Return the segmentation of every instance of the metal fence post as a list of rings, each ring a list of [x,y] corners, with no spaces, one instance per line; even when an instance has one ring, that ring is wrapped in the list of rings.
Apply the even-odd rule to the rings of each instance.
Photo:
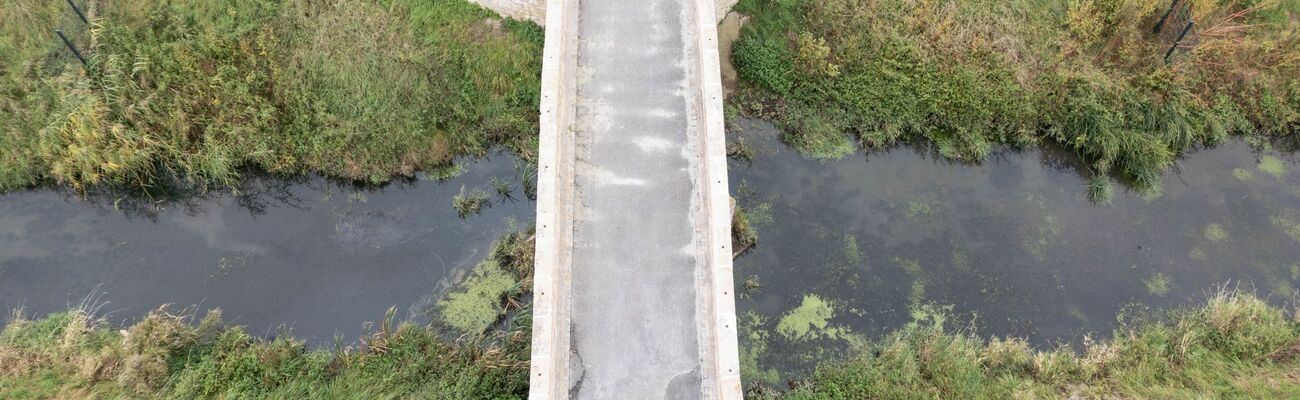
[[[83,23],[88,24],[88,19],[76,4],[73,0],[66,0],[67,3],[71,8],[83,22]]]
[[[56,33],[63,42],[74,55],[79,59],[83,66],[88,68],[88,62],[76,48],[74,44],[68,39],[64,32],[60,30],[56,30]]]
[[[1193,28],[1194,22],[1189,21],[1178,37],[1173,44],[1168,50],[1165,55],[1165,62],[1167,66],[1170,62],[1170,58],[1179,45],[1182,40],[1189,32]]]

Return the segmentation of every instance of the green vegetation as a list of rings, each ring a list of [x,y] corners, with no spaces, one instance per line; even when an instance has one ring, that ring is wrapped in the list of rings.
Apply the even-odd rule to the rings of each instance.
[[[732,236],[733,248],[737,253],[742,252],[752,247],[757,244],[757,230],[751,223],[747,211],[739,206],[737,201],[733,198],[731,199],[732,213]]]
[[[908,298],[910,307],[914,308],[919,307],[923,304],[925,297],[925,284],[924,269],[918,261],[910,259],[895,257],[894,260],[912,280],[910,287]]]
[[[1172,285],[1170,278],[1165,273],[1157,272],[1152,275],[1143,281],[1149,293],[1156,296],[1165,296],[1170,292]]]
[[[203,188],[237,183],[242,171],[256,169],[279,173],[319,172],[338,178],[375,182],[451,164],[456,156],[484,154],[490,145],[501,145],[528,160],[535,151],[542,31],[536,24],[505,19],[463,0],[376,0],[366,1],[260,0],[171,2],[161,0],[89,1],[85,8],[93,21],[86,29],[61,2],[15,0],[0,9],[0,185],[0,191],[58,182],[83,191],[104,184],[146,189],[177,183]],[[89,62],[84,69],[52,33],[56,28],[68,31]]]
[[[1234,168],[1232,172],[1233,176],[1239,181],[1244,182],[1251,182],[1254,178],[1253,172],[1249,170],[1241,168]]]
[[[436,313],[440,322],[463,334],[473,334],[491,329],[510,312],[519,309],[522,303],[520,299],[531,291],[534,250],[532,232],[514,230],[501,237],[493,246],[491,253],[471,271],[470,276],[461,282],[436,305]]]
[[[843,251],[844,260],[853,265],[858,266],[863,264],[864,258],[862,251],[859,246],[857,236],[847,232],[844,236],[844,247]]]
[[[728,159],[740,161],[751,162],[754,160],[756,153],[752,145],[750,145],[748,141],[743,138],[738,138],[727,143],[726,154]]]
[[[1294,220],[1283,215],[1270,216],[1270,223],[1282,231],[1296,241],[1300,243],[1300,223],[1295,222]]]
[[[879,341],[869,341],[832,322],[837,311],[832,303],[813,293],[775,323],[776,337],[767,330],[768,320],[752,311],[739,315],[742,373],[749,398],[828,399],[1065,398],[1291,398],[1300,392],[1300,313],[1274,307],[1251,295],[1221,293],[1199,308],[1172,312],[1167,319],[1131,322],[1116,330],[1111,340],[1085,340],[1082,352],[1066,347],[1040,352],[1021,339],[983,339],[972,333],[944,328],[949,308],[920,305],[911,310],[914,321]],[[303,342],[284,336],[273,339],[258,338],[222,323],[218,311],[197,322],[160,311],[121,331],[79,309],[37,320],[15,319],[0,334],[0,398],[522,398],[526,396],[530,322],[520,300],[532,282],[531,233],[515,232],[502,237],[474,275],[502,275],[517,287],[488,296],[486,319],[449,316],[437,322],[455,328],[457,320],[475,322],[455,340],[448,340],[438,328],[392,323],[393,310],[359,345],[332,350],[310,350]],[[819,346],[826,340],[846,340],[854,356],[845,361],[820,365],[811,377],[795,382],[785,394],[778,371],[759,364],[775,340]],[[483,293],[471,277],[452,293]],[[498,323],[513,311],[522,311],[508,324]]]
[[[463,219],[471,215],[475,215],[481,213],[483,209],[491,206],[490,198],[488,193],[477,188],[467,193],[464,186],[462,186],[459,194],[453,197],[453,207],[457,212],[459,217]]]
[[[1203,235],[1206,240],[1215,243],[1221,243],[1230,239],[1230,234],[1219,224],[1215,223],[1211,223],[1204,228]]]
[[[1113,201],[1114,190],[1112,182],[1107,177],[1100,175],[1095,175],[1089,178],[1087,187],[1089,199],[1095,203],[1100,204],[1109,204]]]
[[[1185,22],[1180,18],[1157,34],[1152,32],[1169,2],[1122,0],[1021,1],[951,0],[859,1],[846,0],[742,0],[735,9],[751,18],[733,48],[732,58],[743,84],[730,101],[742,114],[774,120],[785,132],[784,140],[810,157],[833,158],[852,153],[856,143],[869,150],[924,139],[941,155],[958,160],[983,160],[996,145],[1020,146],[1045,143],[1067,148],[1083,158],[1088,176],[1119,177],[1145,191],[1159,193],[1161,174],[1180,154],[1196,146],[1217,144],[1231,135],[1295,137],[1300,122],[1300,1],[1193,0],[1182,3],[1197,27],[1167,65],[1164,55]],[[1109,199],[1110,189],[1094,179],[1088,189],[1097,199]]]
[[[914,221],[921,218],[932,218],[937,214],[935,210],[935,202],[921,199],[909,201],[907,204],[907,208],[905,213],[906,217],[909,221]]]
[[[121,331],[83,310],[75,310],[35,320],[16,318],[0,334],[0,399],[70,398],[380,398],[501,399],[526,397],[531,324],[528,312],[519,313],[506,331],[495,331],[464,314],[449,314],[448,324],[466,329],[453,332],[460,337],[453,341],[440,334],[440,329],[409,324],[393,325],[394,310],[358,345],[329,351],[309,349],[304,342],[283,336],[272,339],[254,338],[238,327],[227,327],[217,310],[198,322],[160,310]],[[509,274],[508,280],[525,284],[473,306],[492,309],[490,322],[495,322],[511,309],[518,309],[519,299],[531,285],[532,263],[531,234],[516,231],[498,240],[487,260],[475,268],[475,274]],[[479,291],[473,284],[459,294]],[[452,303],[467,302],[452,295]]]
[[[742,293],[742,298],[750,295],[762,288],[762,283],[756,275],[748,275],[745,279],[742,285],[745,293]]]
[[[761,368],[760,363],[760,358],[767,353],[770,339],[770,333],[761,327],[767,325],[767,318],[751,310],[737,316],[737,322],[739,330],[741,380],[750,386],[757,387],[775,386],[780,382],[780,373],[774,368]]]
[[[1294,372],[1300,367],[1300,322],[1289,312],[1271,306],[1251,295],[1221,294],[1198,309],[1173,312],[1167,321],[1146,323],[1117,330],[1112,341],[1087,341],[1081,353],[1067,348],[1035,352],[1024,340],[1008,339],[983,340],[971,334],[946,331],[940,323],[912,324],[880,341],[868,345],[849,361],[819,366],[812,377],[796,384],[781,399],[891,399],[1134,398],[1169,399],[1234,398],[1246,399],[1295,398],[1300,392],[1300,381]],[[751,398],[776,398],[772,389],[759,381],[746,381]],[[763,376],[758,371],[745,376]]]
[[[1260,171],[1279,179],[1285,178],[1289,173],[1285,162],[1278,158],[1273,156],[1265,156],[1261,158],[1258,167]]]
[[[474,332],[486,330],[494,324],[502,313],[500,300],[519,285],[514,276],[504,269],[494,260],[485,260],[474,268],[472,275],[463,282],[464,290],[451,293],[444,299],[438,302],[439,316],[455,329],[467,332]]]
[[[799,341],[822,338],[823,337],[836,338],[847,332],[840,328],[829,326],[829,320],[834,317],[835,311],[830,303],[815,294],[806,294],[800,305],[783,316],[778,322],[776,328],[777,332],[790,341]]]
[[[522,324],[513,332],[468,336],[453,342],[442,338],[429,329],[407,324],[393,327],[390,319],[365,338],[361,346],[337,351],[309,350],[303,342],[290,338],[262,339],[251,336],[238,327],[224,327],[219,313],[211,313],[195,326],[186,318],[159,311],[121,332],[77,309],[34,321],[18,319],[10,323],[0,335],[0,397],[11,399],[68,398],[440,398],[525,398],[527,389],[528,328]]]

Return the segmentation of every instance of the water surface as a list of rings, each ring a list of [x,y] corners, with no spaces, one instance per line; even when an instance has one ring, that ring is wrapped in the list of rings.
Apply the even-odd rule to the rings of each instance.
[[[1110,206],[1090,203],[1085,181],[1070,165],[1070,158],[1039,150],[1000,151],[979,166],[939,160],[924,149],[906,148],[826,162],[805,159],[778,142],[776,129],[761,122],[742,120],[733,125],[732,134],[754,144],[758,155],[752,163],[731,162],[732,191],[757,225],[759,245],[735,262],[736,287],[762,285],[743,293],[737,301],[744,327],[767,338],[751,358],[786,375],[807,371],[816,360],[834,359],[852,337],[879,337],[937,309],[951,316],[947,322],[985,336],[1024,337],[1041,347],[1078,342],[1084,335],[1108,336],[1118,317],[1202,302],[1208,293],[1224,285],[1255,292],[1281,304],[1293,299],[1300,284],[1300,172],[1294,155],[1254,149],[1239,141],[1191,153],[1166,177],[1163,195],[1144,197],[1118,186]],[[746,336],[743,352],[754,351],[753,340]]]
[[[362,322],[381,320],[389,307],[397,307],[399,318],[426,320],[432,303],[461,274],[484,257],[492,242],[507,230],[511,218],[525,228],[533,220],[533,203],[522,194],[513,157],[503,155],[467,163],[464,174],[441,183],[425,179],[373,189],[362,189],[317,178],[288,181],[275,178],[252,178],[239,196],[224,192],[178,202],[143,205],[100,198],[83,199],[59,189],[44,189],[0,195],[0,308],[22,308],[28,316],[40,316],[81,304],[87,297],[110,322],[127,323],[162,305],[172,304],[172,310],[221,308],[229,323],[244,325],[253,334],[277,334],[283,328],[314,343],[330,343],[337,335],[349,342],[363,332]],[[451,200],[463,187],[494,193],[494,205],[477,216],[459,219]],[[512,182],[514,200],[496,197],[490,179]]]

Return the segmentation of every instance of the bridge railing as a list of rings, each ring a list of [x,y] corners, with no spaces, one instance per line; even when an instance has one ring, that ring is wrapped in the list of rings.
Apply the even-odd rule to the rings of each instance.
[[[576,94],[575,77],[577,6],[577,0],[548,0],[546,4],[545,40],[541,81],[539,157],[537,179],[537,208],[532,342],[530,374],[530,399],[543,400],[568,398],[570,309],[568,295],[572,261],[573,183],[575,162],[573,121],[575,110],[573,101]]]
[[[697,51],[696,82],[699,86],[699,105],[704,147],[703,162],[703,195],[708,217],[708,231],[707,256],[710,293],[700,293],[699,296],[711,296],[709,314],[711,337],[705,345],[708,355],[706,368],[713,368],[712,378],[716,380],[708,390],[713,391],[719,399],[741,399],[743,390],[740,378],[733,280],[733,250],[731,246],[731,231],[732,209],[730,205],[723,100],[717,30],[717,20],[714,1],[693,1],[696,8],[694,29]]]

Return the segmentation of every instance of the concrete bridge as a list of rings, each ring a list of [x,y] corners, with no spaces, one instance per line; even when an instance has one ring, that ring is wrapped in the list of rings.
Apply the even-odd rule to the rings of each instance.
[[[547,0],[545,14],[546,39],[542,83],[540,156],[538,178],[537,240],[530,399],[737,399],[741,398],[735,321],[729,202],[715,10],[713,1],[671,0],[604,1]]]

